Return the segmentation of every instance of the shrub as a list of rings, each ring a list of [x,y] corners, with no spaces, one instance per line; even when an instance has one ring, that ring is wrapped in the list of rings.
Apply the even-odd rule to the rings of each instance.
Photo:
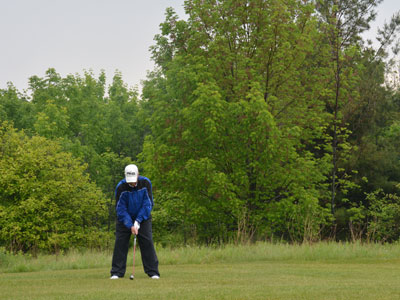
[[[3,123],[0,128],[0,244],[12,251],[31,251],[35,253],[40,250],[55,252],[75,246],[85,245],[87,240],[92,236],[94,230],[104,224],[107,216],[106,201],[103,195],[94,183],[90,183],[89,176],[85,172],[86,166],[78,160],[73,158],[71,154],[63,151],[58,143],[39,136],[29,137],[22,131],[19,132],[7,123]]]

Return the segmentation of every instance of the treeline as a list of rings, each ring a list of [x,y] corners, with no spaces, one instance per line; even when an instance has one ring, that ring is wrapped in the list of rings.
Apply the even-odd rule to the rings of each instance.
[[[263,0],[241,1],[236,0],[214,1],[189,0],[184,4],[188,19],[182,20],[169,8],[151,51],[157,68],[145,79],[141,97],[123,82],[121,74],[116,74],[107,88],[104,73],[97,78],[92,74],[61,76],[50,68],[43,79],[33,75],[29,80],[30,96],[21,93],[12,86],[0,91],[1,142],[0,223],[0,243],[10,249],[25,250],[32,248],[56,251],[78,245],[99,246],[114,227],[114,186],[121,179],[124,165],[133,161],[139,165],[141,173],[152,180],[155,198],[153,217],[155,240],[163,244],[240,242],[281,239],[296,242],[329,239],[387,242],[398,241],[400,233],[400,203],[399,198],[400,160],[400,94],[396,82],[389,84],[391,65],[388,55],[400,27],[400,15],[396,14],[378,34],[379,48],[362,41],[361,35],[373,20],[379,0],[267,1]]]
[[[53,69],[49,69],[44,78],[34,76],[29,79],[30,97],[19,92],[10,84],[7,89],[0,91],[0,114],[2,122],[0,126],[1,155],[0,164],[0,221],[1,243],[14,250],[43,249],[56,251],[74,246],[105,247],[104,242],[110,247],[110,234],[113,230],[115,219],[115,208],[114,191],[116,183],[122,178],[125,165],[132,162],[141,150],[146,129],[144,118],[140,116],[142,110],[137,100],[137,91],[128,89],[118,72],[114,77],[112,84],[107,89],[103,72],[97,79],[90,72],[83,75],[70,75],[63,78]]]

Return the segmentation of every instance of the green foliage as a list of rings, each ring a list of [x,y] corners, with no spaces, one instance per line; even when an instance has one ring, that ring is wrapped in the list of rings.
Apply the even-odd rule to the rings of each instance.
[[[189,17],[187,22],[179,21],[172,10],[168,10],[166,20],[162,25],[162,34],[157,37],[157,44],[153,49],[153,57],[162,69],[145,83],[143,94],[152,107],[151,120],[152,137],[146,138],[141,158],[144,166],[163,193],[175,194],[171,205],[167,205],[169,214],[181,220],[180,226],[186,239],[190,237],[206,242],[241,241],[268,237],[277,234],[293,240],[314,239],[328,219],[319,203],[322,194],[320,186],[326,178],[327,155],[317,156],[310,150],[315,147],[314,140],[324,138],[325,119],[322,102],[316,97],[319,93],[314,72],[303,67],[311,64],[306,58],[317,53],[311,44],[317,36],[316,22],[311,15],[312,6],[295,2],[287,6],[280,2],[271,3],[257,2],[250,5],[229,1],[200,5],[200,1],[188,1],[186,8]],[[294,234],[289,234],[286,217],[291,210],[292,214],[290,229]],[[301,217],[304,211],[310,212]]]
[[[29,132],[32,128],[33,124],[33,105],[27,99],[29,98],[17,91],[17,89],[11,84],[9,84],[6,90],[0,90],[0,122],[7,121],[12,121],[15,128],[21,129],[26,128]]]
[[[369,28],[369,24],[376,16],[374,9],[382,0],[360,0],[356,1],[348,0],[338,1],[322,0],[316,2],[316,9],[320,23],[321,39],[324,51],[320,60],[323,66],[328,70],[327,77],[329,81],[325,88],[324,99],[328,110],[331,114],[330,124],[328,134],[332,137],[330,154],[332,159],[330,182],[331,188],[331,211],[334,216],[336,206],[340,207],[345,200],[343,196],[348,192],[348,188],[355,185],[350,180],[351,169],[346,169],[342,167],[347,164],[350,154],[355,152],[348,140],[349,134],[347,119],[359,105],[360,94],[357,88],[360,84],[361,76],[363,72],[360,62],[360,47],[361,33]]]
[[[356,239],[355,232],[364,232],[366,219],[355,195],[366,182],[361,180],[369,172],[356,163],[368,126],[359,128],[371,116],[369,107],[374,94],[385,97],[381,83],[383,68],[379,61],[361,48],[360,35],[374,18],[378,0],[342,1],[318,1],[315,7],[310,2],[254,1],[191,1],[185,2],[187,21],[180,20],[171,8],[166,11],[166,19],[152,49],[153,57],[159,68],[145,83],[143,95],[146,100],[152,135],[146,138],[141,156],[143,164],[163,194],[172,195],[163,202],[164,215],[176,217],[185,240],[189,238],[210,242],[233,240],[240,241],[277,236],[296,241],[319,239],[322,231],[334,221],[336,207],[344,214],[353,227],[345,229]],[[330,205],[332,216],[327,213]]]
[[[120,178],[121,171],[125,163],[131,158],[135,158],[141,149],[146,128],[144,120],[138,117],[139,111],[139,105],[137,99],[137,91],[129,89],[123,81],[120,73],[116,73],[108,91],[108,97],[105,96],[105,76],[102,72],[97,79],[90,72],[85,72],[84,76],[74,75],[69,75],[63,78],[53,69],[49,69],[44,79],[33,75],[30,79],[30,87],[32,91],[32,102],[36,110],[34,127],[36,134],[60,141],[66,151],[72,152],[74,156],[83,160],[88,166],[88,171],[92,179],[111,197],[116,183]]]
[[[394,194],[384,194],[381,189],[367,195],[367,199],[369,203],[369,210],[368,214],[369,218],[368,227],[368,238],[375,241],[383,242],[391,242],[399,240],[400,230],[400,197]]]
[[[147,76],[141,100],[137,90],[128,88],[118,71],[107,88],[104,71],[96,77],[90,72],[62,77],[53,69],[48,69],[44,77],[32,76],[29,80],[31,95],[22,94],[11,84],[0,92],[0,122],[7,121],[2,127],[3,148],[1,194],[1,225],[10,218],[13,227],[1,227],[1,242],[9,248],[57,251],[79,245],[86,239],[86,245],[96,247],[111,233],[115,217],[114,188],[123,175],[123,167],[136,160],[142,174],[150,178],[154,187],[155,205],[153,212],[154,239],[163,245],[204,243],[213,244],[281,239],[297,242],[309,242],[324,238],[384,241],[397,241],[397,185],[400,181],[399,152],[400,127],[399,123],[400,97],[394,85],[385,85],[391,65],[385,60],[400,28],[399,13],[378,34],[379,50],[363,43],[360,34],[368,28],[380,0],[258,1],[223,0],[219,1],[187,0],[185,4],[187,20],[180,20],[172,8],[168,8],[151,52],[157,67]],[[93,215],[76,206],[82,199],[72,191],[80,189],[101,203],[100,215]],[[69,182],[64,189],[51,178],[58,169],[76,170],[60,178]],[[24,181],[22,167],[36,181],[45,183],[37,185]],[[68,203],[65,214],[61,212],[61,202]],[[53,218],[61,218],[59,222],[46,222]],[[74,210],[85,217],[72,216]],[[26,151],[22,143],[29,145]],[[90,188],[82,188],[87,182]]]
[[[34,125],[35,131],[39,135],[50,139],[54,139],[68,136],[68,128],[69,118],[66,107],[57,107],[52,100],[47,100],[46,105],[43,111],[38,112],[36,121]]]
[[[20,132],[4,122],[0,128],[0,175],[0,229],[0,243],[13,251],[31,251],[35,253],[39,250],[55,252],[75,246],[82,246],[87,245],[88,237],[92,241],[95,236],[99,237],[101,233],[101,225],[106,219],[105,199],[99,189],[91,182],[85,172],[86,167],[68,153],[62,151],[59,144],[38,136],[28,137],[24,132]],[[93,246],[99,244],[91,242]]]

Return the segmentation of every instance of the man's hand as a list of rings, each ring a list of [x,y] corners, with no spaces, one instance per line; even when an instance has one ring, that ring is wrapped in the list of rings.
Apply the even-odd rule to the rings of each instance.
[[[136,221],[135,220],[133,227],[132,225],[131,230],[132,234],[137,235],[140,228],[140,224]]]

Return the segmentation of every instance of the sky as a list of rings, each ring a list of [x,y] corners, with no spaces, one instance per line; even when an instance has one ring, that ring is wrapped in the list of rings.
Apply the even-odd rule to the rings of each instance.
[[[0,89],[7,88],[7,82],[11,82],[18,90],[23,91],[28,88],[28,78],[34,75],[44,78],[47,68],[54,68],[63,77],[69,74],[78,74],[83,75],[83,71],[92,71],[96,77],[104,70],[109,84],[117,70],[122,73],[123,80],[130,87],[137,87],[141,90],[141,81],[146,79],[146,74],[154,68],[149,47],[155,44],[153,39],[156,34],[160,33],[159,26],[165,19],[165,9],[172,6],[181,18],[185,18],[183,5],[185,0],[0,0]],[[376,34],[377,27],[382,26],[385,20],[388,22],[393,14],[400,10],[400,0],[385,0],[377,7],[378,13],[377,20],[372,24],[371,29],[365,36],[372,40]]]
[[[28,78],[34,75],[44,78],[47,68],[54,68],[62,76],[79,73],[81,76],[85,70],[92,70],[97,78],[102,69],[106,71],[107,83],[111,82],[116,70],[121,71],[123,80],[131,87],[139,86],[141,80],[145,79],[147,72],[154,68],[149,50],[150,46],[155,44],[153,39],[156,34],[160,33],[159,26],[165,19],[165,11],[167,7],[173,7],[179,16],[184,16],[183,0],[0,0],[0,89],[5,88],[9,80],[21,91],[28,87]]]

